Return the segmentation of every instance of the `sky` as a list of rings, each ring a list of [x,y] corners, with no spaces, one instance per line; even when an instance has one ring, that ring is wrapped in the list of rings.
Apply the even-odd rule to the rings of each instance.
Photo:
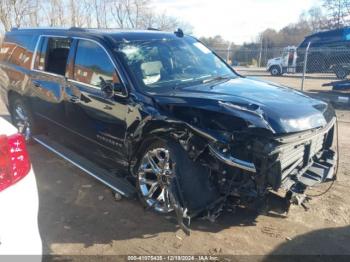
[[[238,44],[255,40],[258,34],[267,28],[272,28],[278,30],[291,23],[297,22],[300,14],[313,6],[320,5],[320,0],[153,0],[154,7],[157,11],[161,12],[165,11],[167,15],[173,16],[189,23],[193,26],[193,33],[196,37],[221,35],[228,40]]]

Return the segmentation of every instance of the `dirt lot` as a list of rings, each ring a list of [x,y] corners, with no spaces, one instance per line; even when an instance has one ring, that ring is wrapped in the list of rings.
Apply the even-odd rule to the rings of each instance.
[[[114,254],[133,255],[177,254],[246,255],[290,254],[350,254],[350,140],[350,107],[336,111],[339,117],[340,165],[338,180],[328,194],[310,200],[311,209],[306,212],[300,207],[293,207],[287,218],[272,216],[257,216],[253,211],[239,210],[234,213],[225,213],[216,223],[200,220],[193,220],[191,237],[185,236],[172,218],[163,217],[143,209],[137,200],[115,200],[110,190],[63,160],[57,157],[39,145],[34,145],[29,148],[34,169],[36,174],[40,200],[39,223],[45,254],[64,255],[110,255]],[[272,78],[265,75],[265,79],[279,81],[291,85],[297,81],[293,78]],[[308,79],[308,90],[321,89],[316,79],[313,88]],[[313,190],[313,194],[326,189],[328,184]],[[0,105],[0,115],[8,115],[3,105]]]

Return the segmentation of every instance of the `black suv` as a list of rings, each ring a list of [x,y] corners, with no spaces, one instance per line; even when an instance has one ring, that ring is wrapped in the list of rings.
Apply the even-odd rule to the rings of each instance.
[[[117,192],[128,197],[138,194],[144,205],[161,213],[175,212],[179,221],[183,226],[183,219],[205,214],[212,218],[216,216],[226,204],[259,206],[275,191],[285,192],[284,202],[302,201],[307,187],[335,178],[336,154],[331,150],[336,120],[333,108],[326,103],[309,97],[289,88],[240,76],[219,57],[195,38],[183,34],[181,30],[171,33],[152,30],[136,31],[112,31],[73,28],[69,29],[14,29],[6,34],[0,53],[0,93],[11,114],[13,122],[28,140],[34,140],[82,169]]]

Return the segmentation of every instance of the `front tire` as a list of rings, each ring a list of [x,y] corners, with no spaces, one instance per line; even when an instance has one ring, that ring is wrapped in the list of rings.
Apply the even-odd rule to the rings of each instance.
[[[270,74],[273,76],[280,76],[282,73],[280,67],[276,66],[272,66],[270,69]]]
[[[171,213],[174,209],[174,204],[169,196],[169,191],[173,188],[169,185],[175,178],[177,187],[176,192],[172,191],[172,195],[179,194],[176,199],[179,201],[178,205],[192,213],[197,213],[219,199],[220,195],[218,190],[211,180],[211,172],[209,168],[204,166],[197,161],[191,160],[188,154],[179,143],[170,139],[168,140],[157,140],[152,143],[144,150],[140,154],[136,168],[136,185],[140,200],[146,208],[152,209],[158,213]]]
[[[150,208],[159,213],[166,214],[173,211],[173,205],[170,200],[169,191],[170,183],[172,178],[175,174],[175,165],[173,153],[164,141],[155,141],[143,151],[139,160],[136,176],[136,185],[139,197],[142,203],[146,208]]]

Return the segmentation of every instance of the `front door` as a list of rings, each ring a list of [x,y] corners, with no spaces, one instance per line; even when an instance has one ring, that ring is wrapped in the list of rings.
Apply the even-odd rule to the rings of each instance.
[[[122,86],[114,61],[105,48],[100,44],[92,40],[84,39],[76,39],[74,43],[75,49],[75,54],[70,62],[71,68],[66,89],[65,115],[67,128],[70,130],[74,138],[71,142],[71,146],[81,154],[106,167],[112,169],[120,166],[127,166],[127,159],[124,144],[126,128],[127,100],[126,93],[120,89],[114,91],[113,95],[107,94],[102,89],[107,85],[110,87]]]

